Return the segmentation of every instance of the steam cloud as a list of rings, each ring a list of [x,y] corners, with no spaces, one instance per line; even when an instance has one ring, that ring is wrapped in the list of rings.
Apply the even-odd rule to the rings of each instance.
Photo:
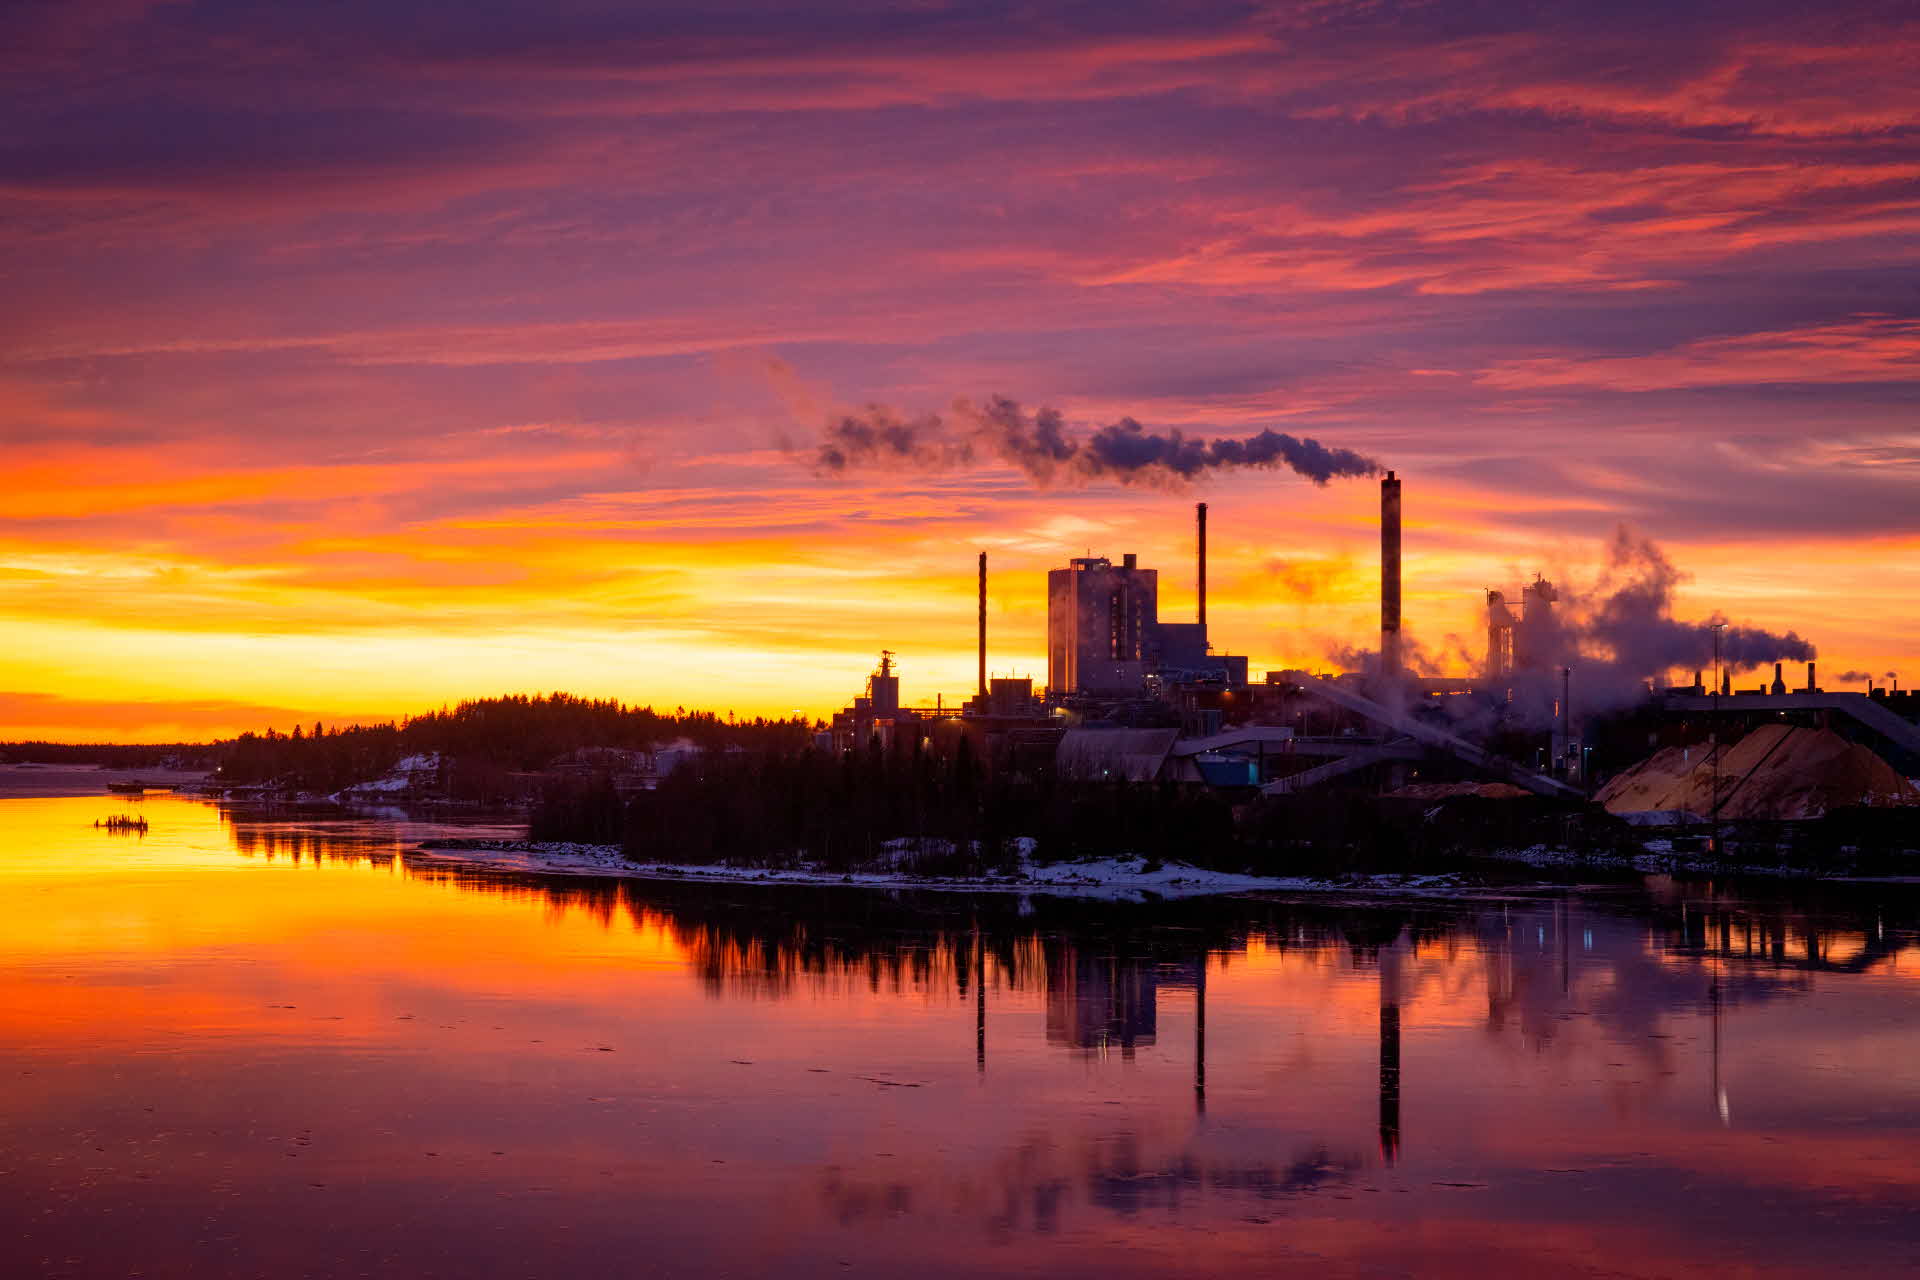
[[[1757,627],[1734,625],[1717,612],[1704,622],[1689,622],[1672,618],[1673,590],[1687,578],[1650,539],[1640,538],[1621,525],[1610,547],[1607,568],[1593,590],[1582,594],[1566,593],[1557,614],[1564,619],[1555,662],[1563,665],[1590,662],[1596,656],[1607,658],[1639,679],[1677,668],[1704,668],[1713,662],[1715,626],[1721,627],[1720,661],[1737,672],[1777,661],[1807,661],[1816,658],[1816,647],[1790,630],[1782,636]]]
[[[1288,469],[1323,487],[1333,478],[1369,476],[1382,471],[1379,462],[1355,452],[1268,429],[1244,439],[1192,439],[1177,429],[1152,433],[1132,418],[1123,418],[1079,440],[1070,435],[1058,410],[1044,407],[1029,415],[1013,400],[995,395],[983,406],[957,401],[949,420],[932,413],[906,420],[879,406],[828,425],[814,459],[821,472],[836,475],[861,467],[956,468],[995,458],[1018,467],[1037,485],[1110,478],[1122,483],[1190,481],[1212,471],[1249,468]]]
[[[1839,674],[1836,678],[1839,683],[1850,683],[1867,682],[1876,678],[1874,673],[1855,670],[1849,670]]]
[[[1778,662],[1801,662],[1815,659],[1816,647],[1790,630],[1782,635],[1758,627],[1733,624],[1717,612],[1705,620],[1691,621],[1673,617],[1674,591],[1688,578],[1654,542],[1621,525],[1607,546],[1602,570],[1591,586],[1575,587],[1560,580],[1550,626],[1535,625],[1526,635],[1529,669],[1513,673],[1510,718],[1523,723],[1549,724],[1560,687],[1559,668],[1572,667],[1572,699],[1583,715],[1626,709],[1644,698],[1649,680],[1671,671],[1707,671],[1713,663],[1715,626],[1720,627],[1721,665],[1737,673]],[[1439,674],[1439,665],[1411,636],[1402,635],[1405,666],[1423,674]],[[1451,662],[1480,669],[1485,651],[1449,635],[1445,647]],[[1328,656],[1352,670],[1372,670],[1378,662],[1376,653],[1333,648]],[[1509,600],[1517,615],[1521,601]],[[1858,672],[1841,678],[1865,678]]]

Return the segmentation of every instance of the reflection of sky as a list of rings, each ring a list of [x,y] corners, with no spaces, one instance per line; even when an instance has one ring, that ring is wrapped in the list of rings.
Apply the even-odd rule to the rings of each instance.
[[[994,554],[996,669],[1041,666],[1041,570],[1086,546],[1169,568],[1187,563],[1186,502],[1142,491],[1027,492],[1007,470],[820,483],[789,455],[834,413],[879,401],[913,413],[995,393],[1059,405],[1078,428],[1127,415],[1201,435],[1278,428],[1378,455],[1408,478],[1407,618],[1432,650],[1467,635],[1480,588],[1591,568],[1598,541],[1627,519],[1696,573],[1684,605],[1812,635],[1828,660],[1878,673],[1916,656],[1902,607],[1916,593],[1915,256],[1920,210],[1913,19],[1883,4],[1462,5],[1369,4],[669,5],[492,4],[456,23],[422,0],[267,6],[127,3],[17,5],[0,58],[0,111],[21,124],[0,151],[0,466],[0,715],[20,733],[180,735],[406,710],[527,685],[768,712],[839,705],[884,643],[903,653],[909,697],[968,689],[971,550]],[[1370,632],[1370,490],[1249,476],[1211,487],[1216,638],[1264,668],[1307,663]]]
[[[0,802],[0,1068],[8,1186],[0,1229],[33,1247],[119,1266],[427,1270],[506,1275],[533,1249],[558,1268],[641,1247],[663,1267],[962,1272],[1006,1262],[1062,1272],[1196,1270],[1313,1251],[1335,1275],[1373,1265],[1441,1272],[1529,1256],[1632,1273],[1735,1264],[1810,1270],[1835,1255],[1883,1268],[1911,1244],[1920,1077],[1911,1033],[1913,905],[1873,913],[1802,899],[1714,901],[1691,889],[1452,904],[1204,902],[1140,908],[944,897],[923,910],[874,894],[415,873],[374,826],[327,838],[320,823],[225,822],[211,806],[151,797],[145,841],[112,839],[86,825],[118,803],[105,799]],[[1380,1009],[1396,999],[1401,1021],[1401,1149],[1390,1165],[1379,1154]],[[1194,1093],[1200,956],[1205,955],[1205,1111]],[[976,1067],[976,971],[986,973],[986,1067]],[[1715,974],[1720,988],[1718,1081],[1730,1100],[1724,1125],[1715,1103]],[[1892,941],[1862,973],[1849,970],[1875,933]],[[1724,918],[1733,956],[1700,955]],[[1778,928],[1793,935],[1782,959],[1757,942]]]

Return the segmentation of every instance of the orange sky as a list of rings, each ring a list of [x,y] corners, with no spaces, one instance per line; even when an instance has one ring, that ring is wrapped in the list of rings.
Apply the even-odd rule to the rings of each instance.
[[[974,552],[992,556],[992,670],[1044,676],[1044,571],[1089,550],[1160,568],[1166,616],[1192,607],[1191,502],[1211,503],[1213,638],[1261,672],[1371,645],[1376,622],[1375,486],[1254,471],[1170,484],[1033,486],[1009,466],[816,473],[812,448],[831,419],[878,403],[910,417],[999,394],[1060,409],[1078,436],[1124,417],[1205,439],[1281,430],[1375,457],[1407,481],[1406,623],[1440,669],[1464,675],[1481,648],[1480,591],[1532,577],[1590,583],[1617,525],[1654,540],[1683,571],[1674,613],[1796,632],[1818,646],[1824,682],[1919,667],[1920,315],[1909,284],[1920,258],[1919,27],[1878,10],[1760,3],[1735,26],[1707,6],[1661,6],[1659,38],[1608,8],[1542,20],[1357,6],[1100,6],[1060,20],[938,9],[902,14],[610,19],[562,5],[419,42],[395,5],[245,15],[171,4],[37,10],[0,57],[0,102],[32,118],[31,142],[0,153],[0,465],[0,738],[166,740],[419,711],[466,697],[545,689],[751,714],[828,713],[858,691],[880,648],[897,651],[910,702],[971,692]]]

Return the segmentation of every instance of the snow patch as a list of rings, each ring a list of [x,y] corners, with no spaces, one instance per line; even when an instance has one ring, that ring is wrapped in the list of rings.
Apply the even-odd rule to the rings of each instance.
[[[1115,857],[1053,863],[1034,863],[1035,840],[1016,839],[1017,867],[1007,873],[982,876],[934,876],[895,871],[842,873],[811,867],[772,869],[628,861],[618,846],[505,840],[449,840],[423,843],[411,858],[455,862],[480,869],[555,875],[587,875],[725,883],[817,885],[955,892],[1010,892],[1138,902],[1236,893],[1338,891],[1436,895],[1456,893],[1473,885],[1454,875],[1402,876],[1392,875],[1352,876],[1335,879],[1259,876],[1213,871],[1178,862],[1160,862],[1138,857]],[[908,855],[924,842],[897,840],[889,855]]]
[[[428,784],[441,767],[441,757],[436,753],[411,755],[400,760],[385,774],[379,778],[352,785],[326,798],[339,804],[361,799],[386,797],[408,792],[418,786]]]

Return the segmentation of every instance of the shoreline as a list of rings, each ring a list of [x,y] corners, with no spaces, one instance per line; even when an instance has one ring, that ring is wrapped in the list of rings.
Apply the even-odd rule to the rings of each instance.
[[[1564,881],[1491,883],[1466,870],[1425,873],[1358,873],[1336,877],[1251,875],[1208,870],[1173,861],[1155,866],[1137,855],[1034,864],[1023,849],[1016,874],[946,877],[904,872],[838,872],[808,868],[742,868],[708,864],[637,863],[627,860],[618,845],[454,837],[422,841],[409,857],[482,871],[544,875],[614,877],[692,883],[834,887],[934,892],[1034,894],[1134,902],[1248,894],[1353,893],[1431,898],[1456,898],[1565,888]],[[1536,846],[1471,855],[1472,861],[1504,867],[1602,875],[1733,876],[1764,880],[1848,884],[1920,885],[1920,865],[1914,875],[1856,875],[1774,865],[1715,862],[1705,857],[1652,848],[1638,855],[1588,854]]]
[[[725,865],[629,863],[617,844],[574,844],[558,841],[448,841],[422,841],[409,856],[486,871],[520,871],[534,875],[593,875],[711,885],[799,885],[829,889],[903,889],[921,892],[1007,892],[1135,902],[1265,892],[1379,892],[1451,897],[1484,887],[1454,872],[1437,875],[1364,875],[1342,879],[1319,879],[1305,875],[1245,875],[1172,862],[1149,869],[1145,858],[1092,858],[1083,862],[1022,863],[1017,875],[921,875],[899,871],[820,871],[806,867],[729,867]]]
[[[1259,876],[1213,871],[1170,861],[1150,870],[1148,860],[1138,857],[1115,857],[1056,863],[1032,863],[1023,855],[1017,875],[937,876],[895,872],[838,872],[810,869],[739,868],[704,864],[635,863],[626,859],[618,846],[520,840],[441,839],[421,842],[408,857],[476,870],[548,875],[597,876],[694,883],[855,888],[931,892],[1037,894],[1088,899],[1138,902],[1261,893],[1355,893],[1442,898],[1526,891],[1528,885],[1488,885],[1460,872],[1402,875],[1393,872],[1335,878]]]
[[[0,765],[0,799],[72,799],[95,798],[105,801],[138,801],[139,794],[109,792],[107,783],[149,782],[154,788],[152,795],[200,795],[210,776],[206,771],[153,768],[125,768],[87,764],[15,762]]]

